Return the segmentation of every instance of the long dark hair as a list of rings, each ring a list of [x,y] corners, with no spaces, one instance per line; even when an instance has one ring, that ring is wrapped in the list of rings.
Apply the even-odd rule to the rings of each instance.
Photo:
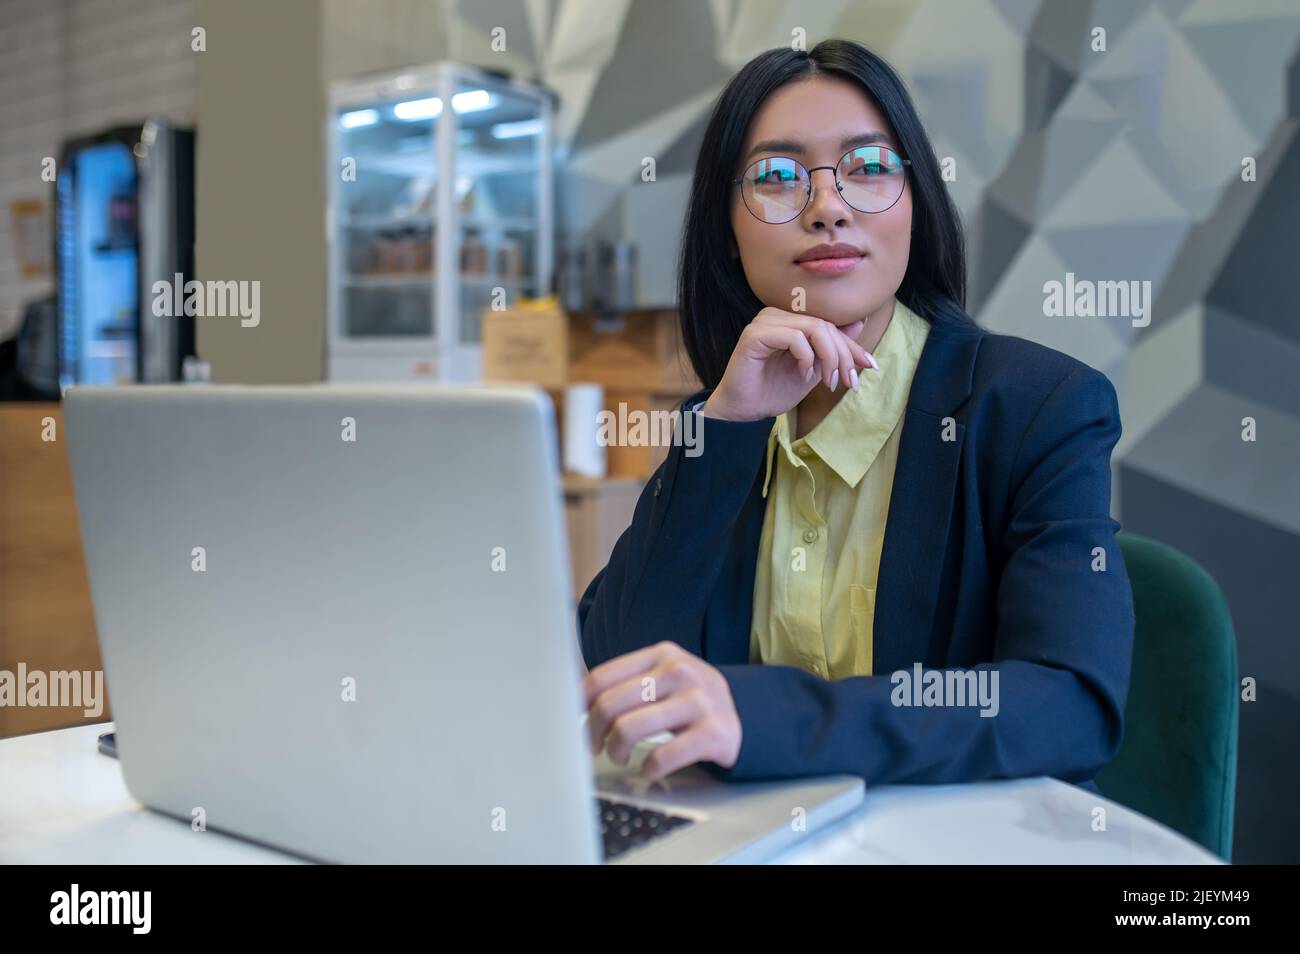
[[[904,156],[910,159],[914,227],[907,270],[895,297],[926,321],[974,324],[965,311],[966,269],[963,234],[959,216],[945,185],[932,147],[903,82],[884,60],[857,43],[836,38],[819,42],[811,51],[778,48],[764,52],[747,63],[728,83],[713,110],[699,150],[681,247],[678,295],[684,345],[696,374],[707,389],[717,386],[742,330],[763,306],[746,281],[740,261],[731,257],[732,231],[729,214],[730,187],[749,124],[771,92],[788,83],[820,72],[855,82],[873,99],[896,134]]]

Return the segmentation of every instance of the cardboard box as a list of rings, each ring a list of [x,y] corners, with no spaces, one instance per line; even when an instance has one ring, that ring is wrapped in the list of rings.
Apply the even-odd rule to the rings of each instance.
[[[484,381],[533,383],[550,390],[562,390],[569,379],[568,368],[569,337],[567,316],[554,298],[523,302],[514,308],[502,311],[484,310],[481,321],[483,373]]]
[[[533,383],[557,392],[570,382],[600,383],[607,391],[686,395],[701,388],[682,345],[676,310],[634,312],[607,324],[598,321],[592,313],[565,314],[554,296],[541,299],[528,299],[505,311],[484,310],[482,316],[483,376],[486,381]]]

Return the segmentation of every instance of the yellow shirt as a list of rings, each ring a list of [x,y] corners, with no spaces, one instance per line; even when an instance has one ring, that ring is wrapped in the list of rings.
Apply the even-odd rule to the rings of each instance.
[[[756,570],[750,652],[751,662],[795,666],[832,680],[872,673],[875,590],[905,408],[912,379],[929,331],[929,324],[898,301],[874,354],[881,371],[860,371],[860,392],[848,391],[806,436],[794,441],[796,408],[777,417],[769,439],[764,494],[767,501]]]

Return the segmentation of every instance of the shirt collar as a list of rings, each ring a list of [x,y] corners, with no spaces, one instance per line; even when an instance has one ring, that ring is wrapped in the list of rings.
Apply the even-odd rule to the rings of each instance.
[[[769,438],[763,497],[767,496],[776,449],[780,447],[791,464],[798,465],[797,449],[804,444],[850,487],[856,487],[895,428],[905,409],[912,379],[929,331],[929,324],[896,299],[891,319],[873,354],[882,370],[864,370],[859,372],[860,391],[848,390],[819,424],[799,441],[792,440],[796,421],[795,409],[778,416]]]

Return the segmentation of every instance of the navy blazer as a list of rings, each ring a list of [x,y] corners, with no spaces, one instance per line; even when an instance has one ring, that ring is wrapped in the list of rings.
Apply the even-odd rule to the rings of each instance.
[[[871,784],[956,782],[1043,775],[1086,783],[1113,757],[1121,740],[1134,634],[1132,594],[1110,511],[1110,453],[1122,433],[1115,391],[1106,376],[1075,359],[1027,340],[947,321],[932,324],[909,391],[879,568],[873,629],[874,675],[831,681],[795,667],[749,663],[754,579],[765,501],[761,493],[767,443],[774,419],[740,422],[701,418],[702,453],[692,457],[675,445],[640,497],[633,520],[580,600],[577,617],[587,666],[670,639],[715,665],[727,679],[742,725],[742,745],[734,768],[702,763],[719,779],[749,779],[851,773]],[[891,675],[919,664],[928,669],[997,670],[999,712],[982,718],[977,706],[895,706]],[[707,389],[686,400],[684,408],[708,397]]]

